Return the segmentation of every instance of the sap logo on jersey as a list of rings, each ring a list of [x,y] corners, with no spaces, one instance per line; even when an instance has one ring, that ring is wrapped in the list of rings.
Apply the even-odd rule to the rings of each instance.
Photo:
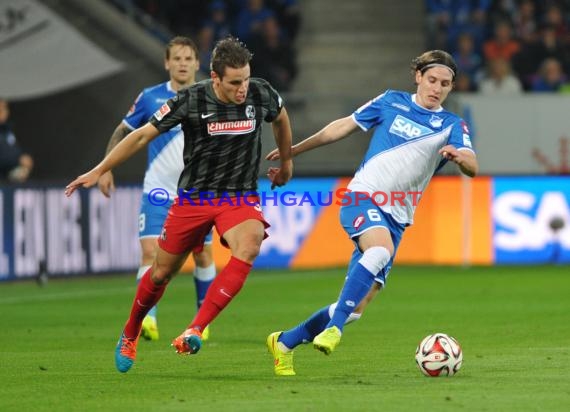
[[[399,136],[407,140],[413,139],[433,133],[434,132],[430,129],[400,115],[397,115],[394,120],[390,127],[389,132]]]

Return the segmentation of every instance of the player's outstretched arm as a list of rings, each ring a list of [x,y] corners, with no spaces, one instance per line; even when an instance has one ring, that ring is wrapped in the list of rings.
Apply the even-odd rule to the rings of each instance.
[[[106,155],[110,153],[115,146],[130,133],[130,130],[122,121],[116,128],[112,134],[108,142],[106,150]],[[115,189],[114,181],[114,177],[111,170],[110,170],[101,175],[98,181],[98,186],[103,195],[109,198],[111,194]]]
[[[460,150],[456,149],[453,145],[446,145],[438,151],[444,158],[457,164],[459,167],[462,173],[470,177],[474,177],[478,172],[478,164],[477,159],[475,153],[470,150]]]
[[[278,158],[273,160],[280,159],[280,168],[270,167],[267,174],[272,183],[272,189],[276,186],[283,186],[289,181],[292,176],[293,171],[292,152],[292,135],[289,117],[284,107],[277,118],[272,123],[273,131],[277,147]]]
[[[96,166],[90,171],[78,177],[66,186],[65,194],[69,197],[78,187],[90,187],[96,184],[101,175],[120,164],[129,158],[139,150],[146,146],[146,144],[159,135],[159,132],[152,124],[148,123],[143,126],[131,132]]]
[[[292,153],[294,157],[302,153],[316,148],[325,145],[332,143],[348,136],[354,132],[358,127],[352,118],[352,115],[344,118],[338,119],[330,123],[318,132],[297,144],[292,147]],[[279,154],[277,148],[269,153],[266,157],[267,160],[275,160],[279,159]]]

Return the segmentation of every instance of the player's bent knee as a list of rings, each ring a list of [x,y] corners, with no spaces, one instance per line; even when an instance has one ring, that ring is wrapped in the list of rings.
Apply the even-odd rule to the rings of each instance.
[[[252,243],[248,243],[248,244],[238,248],[234,255],[237,258],[246,262],[253,262],[260,252],[260,245]]]
[[[157,285],[161,285],[170,280],[171,278],[167,272],[159,270],[155,268],[154,268],[151,274],[151,278],[153,282]]]
[[[155,283],[160,284],[167,282],[174,277],[184,262],[186,255],[183,255],[176,259],[162,259],[158,258],[154,260],[153,267],[152,278]]]

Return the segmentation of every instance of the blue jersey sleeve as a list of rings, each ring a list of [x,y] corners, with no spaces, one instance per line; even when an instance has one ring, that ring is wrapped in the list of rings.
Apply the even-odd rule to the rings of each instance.
[[[453,126],[450,136],[447,143],[452,145],[458,149],[466,149],[474,151],[471,139],[471,133],[467,124],[463,119],[459,119]]]
[[[143,91],[138,95],[130,109],[124,118],[123,121],[129,128],[133,130],[147,123],[148,119],[152,115],[153,111],[149,111],[147,102],[146,95]]]
[[[352,114],[352,118],[356,123],[362,130],[366,131],[374,127],[380,123],[382,119],[382,109],[383,99],[386,93],[383,93],[370,101],[366,103],[359,108]]]

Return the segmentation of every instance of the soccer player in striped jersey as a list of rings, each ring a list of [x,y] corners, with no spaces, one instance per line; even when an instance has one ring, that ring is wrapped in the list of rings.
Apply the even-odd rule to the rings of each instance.
[[[163,133],[147,146],[147,169],[144,176],[143,190],[139,220],[139,236],[141,248],[141,264],[137,273],[137,283],[152,264],[157,246],[157,240],[160,234],[170,206],[177,194],[177,182],[184,165],[182,157],[184,140],[180,125]],[[148,119],[169,99],[175,96],[178,91],[195,83],[196,73],[199,69],[198,48],[189,37],[177,36],[168,43],[165,49],[164,67],[169,73],[169,81],[144,89],[138,96],[123,120],[116,128],[108,142],[107,154],[126,136],[133,130],[147,123]],[[192,253],[195,262],[194,277],[196,292],[196,303],[199,308],[216,273],[212,252],[212,233],[205,238],[205,244],[197,247]],[[157,309],[155,305],[149,312],[143,321],[141,336],[148,340],[158,340]],[[112,172],[108,170],[98,181],[99,190],[109,198],[114,188],[114,180]],[[152,197],[155,189],[165,196],[160,198]],[[205,340],[209,335],[209,329],[202,332]]]
[[[202,341],[201,333],[231,301],[241,289],[259,252],[268,224],[264,219],[256,190],[261,156],[261,126],[264,121],[271,123],[280,156],[280,167],[270,167],[267,174],[273,186],[283,186],[292,176],[291,144],[292,140],[290,122],[281,97],[266,80],[250,77],[251,52],[233,36],[219,41],[213,51],[211,61],[211,78],[184,89],[162,106],[145,125],[126,136],[95,168],[71,182],[64,191],[68,197],[79,187],[89,187],[96,184],[101,175],[127,159],[163,132],[181,124],[184,132],[184,167],[178,182],[178,200],[171,206],[158,242],[159,247],[153,265],[142,277],[137,289],[129,318],[123,330],[115,351],[116,368],[121,372],[127,372],[135,361],[137,344],[142,322],[149,309],[159,301],[168,283],[193,248],[203,243],[205,237],[215,224],[223,244],[231,250],[231,259],[213,281],[197,314],[182,334],[171,343],[180,354],[194,354],[200,349]]]
[[[348,186],[350,192],[341,205],[340,221],[355,247],[344,284],[337,302],[316,312],[306,320],[290,330],[269,334],[266,345],[274,358],[274,373],[281,376],[295,375],[293,364],[293,350],[298,344],[312,342],[315,348],[329,355],[340,342],[345,324],[359,319],[365,307],[384,285],[405,228],[413,223],[413,216],[420,196],[436,171],[448,161],[456,163],[463,174],[472,177],[478,172],[478,164],[472,147],[469,129],[465,121],[455,114],[445,110],[442,105],[452,88],[457,71],[456,64],[447,52],[432,49],[412,61],[412,73],[417,87],[414,95],[403,91],[388,90],[362,106],[351,115],[334,121],[312,136],[295,145],[292,150],[294,156],[348,136],[359,128],[365,131],[375,128],[368,149],[359,168]],[[270,160],[279,159],[279,152],[275,149],[266,156]]]

